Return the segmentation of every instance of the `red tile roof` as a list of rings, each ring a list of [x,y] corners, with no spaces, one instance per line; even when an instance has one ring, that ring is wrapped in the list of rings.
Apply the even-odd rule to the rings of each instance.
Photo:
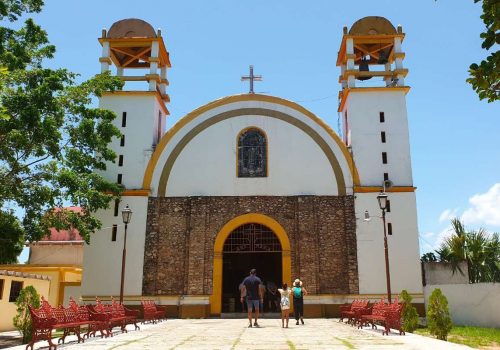
[[[83,238],[79,234],[78,229],[63,230],[59,230],[59,231],[55,228],[50,228],[50,236],[46,236],[40,240],[43,241],[65,241],[69,242],[74,241],[83,241]],[[65,207],[64,209],[79,213],[83,211],[81,207]],[[56,207],[56,211],[60,211],[60,209]]]

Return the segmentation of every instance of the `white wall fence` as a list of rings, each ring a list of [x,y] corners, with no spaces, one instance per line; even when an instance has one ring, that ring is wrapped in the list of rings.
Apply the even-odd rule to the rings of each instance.
[[[454,325],[465,325],[495,328],[500,328],[500,283],[477,283],[475,284],[450,284],[428,285],[424,287],[424,292],[426,307],[427,308],[429,298],[434,289],[439,288],[447,298],[450,312]]]

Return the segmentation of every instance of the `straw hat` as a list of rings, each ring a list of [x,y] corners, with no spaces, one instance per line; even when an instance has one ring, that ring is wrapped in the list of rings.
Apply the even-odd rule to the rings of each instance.
[[[299,284],[301,287],[302,285],[302,281],[301,281],[297,278],[296,280],[295,278],[294,285]]]

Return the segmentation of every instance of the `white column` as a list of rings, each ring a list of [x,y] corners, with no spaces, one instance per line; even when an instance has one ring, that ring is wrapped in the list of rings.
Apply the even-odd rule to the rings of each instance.
[[[101,64],[101,73],[103,73],[109,70],[110,61],[110,50],[109,43],[108,41],[104,41],[102,47],[102,56],[100,60]]]
[[[389,86],[390,85],[392,81],[392,77],[388,76],[387,75],[384,79],[386,84],[386,86]],[[386,72],[391,71],[391,65],[390,63],[386,63],[385,66],[385,70]]]
[[[166,85],[167,73],[167,67],[166,65],[160,68],[160,91],[162,95],[166,94],[166,90],[167,84]]]
[[[346,54],[347,54],[349,58],[347,60],[347,70],[353,70],[355,69],[354,64],[354,59],[350,57],[352,56],[350,55],[354,55],[354,50],[353,39],[351,38],[347,38],[346,41]],[[355,77],[349,74],[347,82],[347,86],[350,88],[355,86]]]
[[[347,86],[347,79],[346,81],[344,77],[343,77],[346,70],[346,65],[341,65],[341,83],[342,89],[346,88]]]
[[[402,53],[402,42],[400,37],[395,37],[394,40],[394,50],[395,54]],[[398,70],[402,70],[403,68],[403,58],[400,56],[396,55],[395,64],[395,69]],[[405,85],[404,81],[404,77],[402,74],[398,74],[397,77],[398,80],[397,85],[399,86],[403,86]]]
[[[159,46],[159,45],[158,41],[154,41],[152,42],[151,51],[151,56],[149,57],[156,59],[158,58]],[[150,62],[150,74],[157,74],[158,64],[157,60]]]

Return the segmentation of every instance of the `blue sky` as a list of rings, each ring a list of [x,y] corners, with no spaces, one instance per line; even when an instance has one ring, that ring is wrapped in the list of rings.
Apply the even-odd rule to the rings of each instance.
[[[48,32],[51,42],[57,46],[57,55],[51,66],[63,66],[88,78],[100,70],[99,57],[102,50],[97,40],[103,27],[109,28],[115,21],[126,18],[140,18],[161,29],[171,58],[168,92],[171,98],[169,126],[195,108],[223,96],[247,92],[248,84],[240,82],[240,76],[248,73],[248,65],[254,64],[256,74],[262,74],[265,80],[256,84],[255,91],[285,98],[299,103],[323,119],[337,131],[337,102],[339,69],[335,64],[344,25],[351,26],[357,19],[371,15],[387,17],[394,25],[402,24],[406,37],[402,45],[406,54],[405,65],[410,71],[405,83],[413,88],[407,96],[414,180],[417,191],[418,218],[422,252],[432,250],[447,231],[451,216],[463,217],[469,228],[483,227],[500,233],[500,105],[481,101],[466,82],[468,66],[486,56],[479,37],[484,25],[480,20],[481,6],[471,0],[371,1],[330,1],[263,0],[245,1],[214,0],[145,2],[129,1],[60,1],[48,0],[43,12],[32,17]]]

